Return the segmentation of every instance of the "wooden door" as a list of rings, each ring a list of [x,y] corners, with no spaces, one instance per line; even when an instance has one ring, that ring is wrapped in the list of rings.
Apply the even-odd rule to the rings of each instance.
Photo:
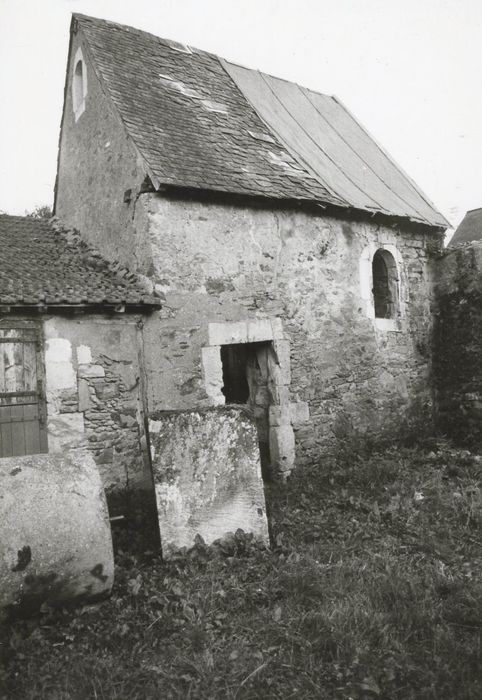
[[[18,326],[0,327],[0,457],[19,456],[47,452],[46,409],[43,387],[43,368],[39,327],[19,323]]]

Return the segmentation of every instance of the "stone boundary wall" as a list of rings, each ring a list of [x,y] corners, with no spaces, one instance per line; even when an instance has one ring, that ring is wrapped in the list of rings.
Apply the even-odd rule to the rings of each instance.
[[[436,417],[439,429],[450,438],[467,447],[482,447],[482,241],[448,250],[435,264],[436,284],[436,298],[433,351],[433,371]]]

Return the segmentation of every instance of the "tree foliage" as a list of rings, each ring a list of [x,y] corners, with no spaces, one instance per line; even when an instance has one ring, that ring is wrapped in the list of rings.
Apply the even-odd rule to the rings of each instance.
[[[25,211],[25,215],[27,218],[42,219],[50,219],[53,215],[51,207],[48,205],[38,205],[31,211]]]

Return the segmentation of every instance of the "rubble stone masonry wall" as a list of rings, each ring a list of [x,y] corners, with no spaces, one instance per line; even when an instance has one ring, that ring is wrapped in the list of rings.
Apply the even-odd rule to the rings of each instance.
[[[214,405],[220,401],[204,359],[219,352],[217,337],[222,324],[249,334],[249,320],[275,323],[281,341],[290,383],[283,388],[281,401],[295,431],[298,462],[315,458],[352,434],[393,437],[407,424],[431,419],[430,356],[432,279],[428,262],[431,252],[441,244],[436,234],[384,226],[371,222],[348,222],[321,214],[316,215],[293,209],[274,209],[187,200],[146,194],[138,201],[145,209],[152,258],[148,274],[165,296],[164,308],[146,324],[145,340],[150,410],[174,410]],[[392,251],[397,262],[400,294],[398,319],[375,319],[371,294],[371,258],[379,246]],[[232,342],[245,342],[250,338],[239,339],[235,329]]]
[[[475,242],[471,244],[448,250],[435,264],[436,280],[436,320],[434,330],[434,379],[436,391],[436,412],[439,428],[448,436],[464,446],[481,448],[482,444],[482,242]]]
[[[278,366],[271,426],[279,444],[273,446],[289,462],[293,453],[295,431],[297,460],[315,459],[351,434],[393,437],[405,426],[431,418],[430,357],[432,281],[428,261],[431,252],[441,244],[439,235],[413,226],[381,225],[372,220],[347,220],[291,207],[282,208],[268,201],[264,207],[180,197],[142,192],[146,169],[92,69],[88,49],[80,31],[72,37],[72,57],[82,50],[88,85],[84,111],[75,119],[71,98],[72,65],[68,66],[65,110],[63,115],[56,206],[56,213],[64,224],[77,229],[110,260],[117,260],[151,281],[166,295],[163,309],[146,321],[145,338],[149,411],[181,410],[219,405],[221,399],[219,342],[214,340],[213,324],[238,324],[246,330],[252,320],[267,325],[276,320],[276,336],[255,335],[259,342],[272,343]],[[399,315],[395,320],[375,319],[372,294],[371,261],[378,247],[386,248],[396,262],[400,295],[398,301]],[[252,342],[243,330],[241,342]],[[227,339],[229,328],[219,334]]]
[[[81,315],[77,318],[52,317],[44,321],[48,442],[49,453],[63,453],[87,449],[93,456],[98,466],[107,495],[111,514],[125,514],[129,509],[129,500],[136,491],[153,489],[144,434],[138,335],[137,318],[104,318]]]

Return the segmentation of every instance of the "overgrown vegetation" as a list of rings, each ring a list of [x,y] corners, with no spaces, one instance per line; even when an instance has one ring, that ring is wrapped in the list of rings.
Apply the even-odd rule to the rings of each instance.
[[[194,548],[165,563],[150,554],[139,556],[118,552],[116,585],[112,597],[100,605],[60,611],[45,610],[37,620],[15,622],[5,633],[2,648],[4,697],[13,699],[164,698],[441,698],[469,700],[482,697],[480,669],[482,619],[481,544],[481,458],[437,444],[431,452],[405,448],[368,456],[340,455],[337,461],[296,474],[286,486],[273,487],[269,495],[272,517],[273,549],[265,549],[240,532],[209,548],[200,539]]]
[[[51,218],[53,214],[50,205],[36,205],[33,210],[29,211],[25,211],[25,216],[28,218],[41,219],[45,219],[47,220]]]

